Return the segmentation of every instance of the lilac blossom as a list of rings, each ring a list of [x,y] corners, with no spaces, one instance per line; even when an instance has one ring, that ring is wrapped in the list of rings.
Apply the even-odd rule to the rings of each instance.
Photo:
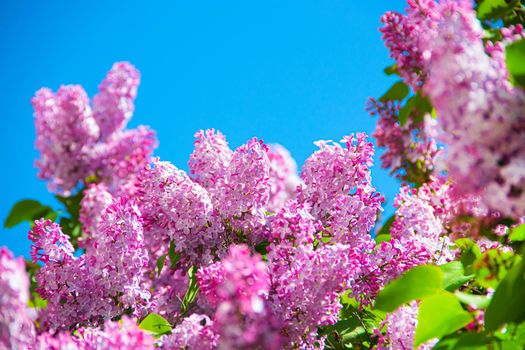
[[[29,299],[29,278],[25,270],[25,263],[22,257],[15,259],[11,251],[4,247],[0,247],[0,348],[5,349],[28,349],[33,342],[35,337],[35,328],[33,324],[32,316],[27,306]]]

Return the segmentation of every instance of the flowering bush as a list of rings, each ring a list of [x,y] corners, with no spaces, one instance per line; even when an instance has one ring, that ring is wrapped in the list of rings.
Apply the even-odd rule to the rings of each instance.
[[[377,228],[384,199],[373,186],[370,169],[375,149],[365,133],[342,136],[341,142],[317,141],[318,149],[305,162],[298,176],[296,163],[285,148],[254,138],[233,150],[222,133],[213,129],[197,131],[188,173],[152,155],[158,140],[149,128],[125,129],[132,114],[141,74],[129,63],[115,63],[91,103],[81,86],[62,86],[56,93],[42,88],[34,97],[38,173],[65,208],[58,212],[33,200],[16,203],[6,221],[6,227],[30,221],[31,261],[15,258],[7,248],[0,248],[0,349],[352,349],[464,349],[483,348],[521,349],[525,347],[525,260],[521,259],[525,232],[525,56],[524,7],[520,1],[485,0],[474,4],[466,0],[408,0],[407,14],[387,13],[382,18],[383,39],[395,63],[384,72],[401,78],[381,98],[369,100],[368,110],[379,117],[374,137],[382,149],[381,163],[402,182],[394,204],[396,213]]]

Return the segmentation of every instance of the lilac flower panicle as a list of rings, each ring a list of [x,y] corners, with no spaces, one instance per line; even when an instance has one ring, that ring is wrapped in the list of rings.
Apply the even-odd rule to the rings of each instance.
[[[35,329],[33,323],[32,316],[27,306],[29,299],[29,278],[25,270],[25,264],[22,257],[15,259],[11,251],[4,247],[0,247],[0,349],[26,349],[30,347],[34,341],[35,335]]]
[[[142,221],[136,205],[124,197],[116,199],[107,207],[97,228],[97,240],[92,242],[92,248],[80,257],[73,256],[73,249],[67,236],[63,234],[59,226],[43,219],[35,222],[35,226],[28,236],[34,243],[31,248],[31,255],[34,263],[40,261],[45,264],[36,275],[37,291],[48,303],[47,307],[40,312],[39,320],[43,328],[52,330],[71,329],[83,325],[100,325],[104,321],[120,315],[126,310],[130,310],[136,315],[141,316],[147,306],[150,294],[142,282],[143,269],[148,265],[148,255],[143,246]]]
[[[206,258],[217,242],[217,236],[214,231],[207,228],[211,219],[213,208],[208,191],[190,178],[184,171],[178,169],[170,163],[154,160],[153,164],[146,167],[139,176],[139,201],[146,226],[146,236],[160,233],[156,228],[161,229],[168,240],[167,244],[169,247],[169,240],[173,241],[178,252],[183,253],[195,261]]]
[[[217,348],[219,336],[212,331],[213,322],[207,315],[193,314],[181,320],[183,321],[173,329],[172,334],[164,338],[162,344],[162,349],[183,349],[206,350],[212,350]]]
[[[105,139],[116,131],[124,128],[132,116],[134,111],[134,102],[140,82],[140,74],[136,68],[127,62],[116,62],[99,87],[99,93],[93,97],[93,116],[100,128],[101,138]]]
[[[100,92],[95,97],[91,108],[88,96],[82,87],[77,85],[63,86],[55,93],[46,88],[39,90],[31,101],[35,111],[36,147],[40,154],[36,164],[39,169],[39,177],[47,181],[50,192],[68,196],[88,177],[95,177],[106,184],[111,191],[126,192],[125,187],[129,190],[133,188],[129,183],[149,158],[157,144],[155,133],[144,127],[128,130],[124,129],[134,110],[134,100],[140,79],[138,71],[127,62],[116,63],[100,87]]]
[[[189,163],[190,173],[195,180],[213,194],[218,182],[218,181],[224,177],[224,173],[230,162],[233,153],[228,144],[223,134],[219,131],[212,129],[204,130],[199,130],[195,135],[194,150],[190,157]]]
[[[279,144],[270,144],[268,154],[270,162],[270,182],[271,186],[269,202],[266,209],[271,212],[278,212],[287,200],[295,198],[296,193],[296,189],[302,182],[297,173],[297,165],[295,161],[291,156],[289,151]]]

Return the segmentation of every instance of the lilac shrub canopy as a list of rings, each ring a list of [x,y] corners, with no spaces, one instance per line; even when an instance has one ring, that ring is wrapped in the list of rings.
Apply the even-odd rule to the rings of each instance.
[[[254,137],[233,150],[220,130],[197,130],[187,172],[153,154],[158,139],[147,126],[127,130],[141,78],[138,70],[126,61],[114,64],[91,101],[80,85],[61,86],[56,93],[44,87],[34,97],[38,175],[65,206],[66,212],[56,212],[49,207],[30,220],[31,262],[16,257],[6,248],[0,246],[0,349],[348,349],[399,349],[464,348],[459,345],[495,348],[524,348],[525,261],[520,257],[525,234],[525,81],[513,63],[513,51],[525,56],[524,7],[520,2],[498,7],[493,2],[410,0],[405,14],[389,12],[382,17],[381,34],[395,64],[385,71],[401,78],[383,97],[369,100],[367,110],[379,119],[372,135],[383,150],[380,164],[400,180],[394,215],[379,225],[385,200],[372,183],[374,147],[366,133],[344,134],[339,142],[324,140],[314,142],[318,149],[299,168],[286,148]]]

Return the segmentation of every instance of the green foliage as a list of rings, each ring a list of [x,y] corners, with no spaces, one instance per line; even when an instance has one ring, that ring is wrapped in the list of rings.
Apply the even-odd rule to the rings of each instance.
[[[160,337],[161,335],[170,334],[172,330],[172,328],[169,322],[161,316],[157,314],[151,313],[145,317],[139,325],[139,328],[145,331],[152,333],[156,337]]]
[[[392,65],[387,67],[383,70],[386,75],[390,76],[396,74],[394,75],[398,75],[399,74],[397,69],[397,65],[395,64]]]
[[[522,224],[518,226],[511,229],[509,235],[509,239],[512,241],[524,241],[525,239],[525,224]]]
[[[510,79],[513,84],[520,87],[525,88],[525,40],[521,40],[511,44],[506,47],[506,61],[507,67],[509,74]]]
[[[462,328],[472,320],[471,315],[463,309],[456,296],[448,292],[443,291],[423,298],[419,306],[418,321],[415,336],[415,345],[416,347],[433,338],[440,338]]]
[[[433,114],[433,108],[429,100],[418,92],[406,101],[405,105],[399,110],[398,119],[401,126],[405,126],[410,116],[414,122],[418,123],[422,121],[425,114],[429,113]]]
[[[505,324],[513,322],[519,323],[525,320],[525,262],[522,260],[510,269],[505,277],[501,282],[495,292],[485,314],[485,325],[488,331],[494,331]]]
[[[466,273],[470,274],[473,270],[472,265],[481,254],[479,247],[475,242],[469,239],[465,238],[460,238],[462,239],[458,239],[454,242],[455,246],[461,250],[461,258],[460,260],[464,267]]]
[[[170,246],[168,254],[170,261],[170,265],[171,269],[175,269],[177,264],[180,259],[180,254],[175,251],[175,245],[173,241],[170,241]]]
[[[326,349],[332,350],[355,349],[370,349],[374,344],[374,339],[371,335],[374,329],[378,328],[385,315],[379,311],[370,309],[369,307],[359,308],[357,301],[352,298],[348,298],[347,294],[344,294],[341,299],[343,307],[340,312],[340,319],[335,325],[326,326],[319,330],[319,335],[323,336],[327,336],[326,341]]]
[[[77,249],[78,247],[78,240],[82,233],[82,226],[79,220],[80,210],[80,203],[83,197],[83,193],[84,189],[80,189],[75,195],[69,197],[65,197],[57,195],[55,197],[65,208],[65,212],[69,215],[60,217],[60,225],[64,233],[68,235],[73,246]]]
[[[189,282],[187,290],[181,302],[181,315],[185,317],[188,313],[189,309],[195,300],[197,296],[199,289],[197,285],[197,280],[196,276],[197,268],[193,265],[188,271]]]
[[[438,267],[430,265],[426,265],[413,268],[400,277],[389,284],[382,290],[378,294],[375,305],[376,309],[388,312],[392,312],[403,304],[415,299],[419,299],[434,294],[442,288],[444,277],[443,271]]]
[[[463,303],[467,305],[475,307],[477,309],[485,309],[488,305],[490,303],[490,299],[485,295],[477,295],[465,293],[457,291],[458,292],[455,292],[456,297]]]
[[[23,222],[28,222],[32,225],[34,221],[41,218],[45,218],[54,221],[58,215],[51,207],[43,205],[39,202],[35,200],[21,200],[13,206],[4,223],[4,228],[11,228]]]
[[[491,249],[482,254],[480,254],[474,263],[473,268],[477,277],[476,282],[481,286],[485,288],[496,288],[506,275],[509,269],[511,268],[515,261],[516,257],[512,252],[499,249]]]
[[[483,0],[478,7],[477,12],[479,19],[484,20],[494,19],[498,19],[504,16],[508,12],[512,9],[513,5],[517,1],[512,1],[510,5],[504,0]]]
[[[471,332],[469,333],[454,334],[443,338],[432,348],[435,350],[483,350],[487,349],[487,343],[490,341],[484,333]]]
[[[398,81],[393,85],[391,87],[379,100],[382,102],[397,100],[402,100],[408,96],[409,92],[410,91],[408,86],[403,82],[402,81]]]
[[[457,261],[453,261],[438,267],[443,271],[444,275],[443,280],[443,289],[449,291],[453,291],[460,287],[464,284],[472,279],[475,275],[465,275],[463,263]]]

